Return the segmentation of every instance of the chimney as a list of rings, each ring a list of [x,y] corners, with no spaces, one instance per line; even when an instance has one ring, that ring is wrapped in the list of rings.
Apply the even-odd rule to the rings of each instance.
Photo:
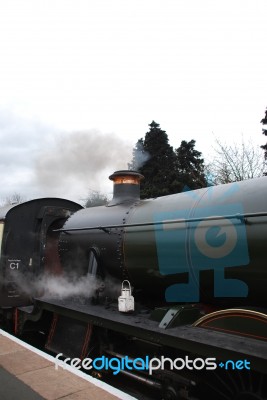
[[[115,172],[108,178],[113,181],[113,199],[109,202],[108,206],[112,206],[120,204],[126,202],[133,202],[140,199],[140,181],[145,177],[139,173],[135,171],[125,170],[120,170]]]

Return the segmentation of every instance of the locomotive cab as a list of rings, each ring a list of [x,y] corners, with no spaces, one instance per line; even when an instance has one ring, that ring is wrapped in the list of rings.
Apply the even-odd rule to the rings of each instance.
[[[6,307],[23,306],[31,304],[34,295],[32,281],[37,279],[40,274],[44,272],[58,274],[61,270],[60,260],[57,255],[58,235],[54,232],[55,228],[60,228],[71,213],[81,208],[81,206],[73,202],[61,199],[52,199],[38,199],[7,207],[1,209],[0,219],[0,241],[1,247],[0,270],[0,307]]]

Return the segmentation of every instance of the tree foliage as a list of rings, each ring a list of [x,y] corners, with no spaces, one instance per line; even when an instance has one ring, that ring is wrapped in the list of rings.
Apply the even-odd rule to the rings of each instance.
[[[108,200],[107,196],[105,194],[98,191],[93,191],[87,198],[85,201],[84,206],[87,208],[100,206],[105,205],[107,204]]]
[[[195,150],[195,141],[191,140],[190,142],[182,141],[180,147],[175,150],[170,146],[167,132],[161,129],[159,124],[154,121],[149,125],[150,129],[146,134],[144,139],[139,139],[133,151],[133,157],[132,162],[128,165],[129,169],[135,169],[146,177],[141,183],[141,198],[147,198],[161,196],[181,192],[185,186],[193,189],[206,186],[206,182],[204,174],[204,161],[201,157],[201,153]]]
[[[205,175],[205,171],[204,160],[201,156],[201,152],[197,151],[195,148],[195,140],[191,140],[188,142],[184,140],[181,143],[180,147],[175,150],[176,154],[176,173],[178,178],[179,176],[179,180],[184,186],[185,184],[191,189],[195,189],[207,186],[207,180]]]
[[[141,184],[141,197],[146,198],[162,196],[175,192],[174,182],[175,183],[174,169],[175,163],[175,157],[173,149],[169,144],[167,133],[161,129],[159,124],[153,121],[149,125],[150,129],[146,134],[143,143],[143,151],[150,156],[145,163],[139,168],[139,172],[145,176],[145,178]]]

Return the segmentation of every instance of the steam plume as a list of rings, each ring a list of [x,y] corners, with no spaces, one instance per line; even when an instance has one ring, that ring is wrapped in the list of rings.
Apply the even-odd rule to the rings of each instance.
[[[102,185],[107,185],[109,182],[107,178],[111,172],[117,169],[124,169],[131,157],[132,149],[132,145],[113,134],[104,134],[98,131],[72,132],[56,138],[52,147],[41,152],[36,160],[35,173],[35,184],[42,188],[48,195],[52,195],[66,197],[73,197],[74,194],[87,192],[88,188],[92,188],[96,190],[105,191]]]
[[[133,158],[132,163],[128,163],[128,169],[133,170],[139,171],[140,168],[149,160],[150,156],[149,152],[147,152],[144,148],[143,142],[144,141],[140,140],[136,143],[136,145],[133,151]]]
[[[120,292],[120,283],[111,277],[107,277],[104,282],[99,278],[88,274],[87,276],[78,277],[62,275],[63,276],[57,276],[45,273],[41,276],[35,278],[15,273],[12,277],[19,290],[30,297],[46,297],[63,300],[67,298],[88,299],[95,295],[96,292],[103,293],[103,295],[113,298],[118,297]]]

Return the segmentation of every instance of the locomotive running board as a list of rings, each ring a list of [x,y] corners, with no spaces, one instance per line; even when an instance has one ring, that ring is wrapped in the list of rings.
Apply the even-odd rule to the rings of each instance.
[[[107,329],[130,336],[135,337],[157,344],[184,351],[190,354],[200,355],[206,357],[216,357],[216,359],[223,361],[230,359],[242,359],[247,358],[251,365],[251,369],[265,373],[267,369],[267,362],[266,341],[243,337],[223,332],[208,330],[204,330],[200,327],[189,325],[179,326],[167,329],[160,328],[157,321],[149,319],[149,315],[141,313],[123,314],[118,312],[117,305],[107,305],[109,306],[86,304],[78,304],[70,301],[46,299],[35,299],[39,312],[46,310],[59,315],[65,316],[71,319],[93,324],[95,326]]]

